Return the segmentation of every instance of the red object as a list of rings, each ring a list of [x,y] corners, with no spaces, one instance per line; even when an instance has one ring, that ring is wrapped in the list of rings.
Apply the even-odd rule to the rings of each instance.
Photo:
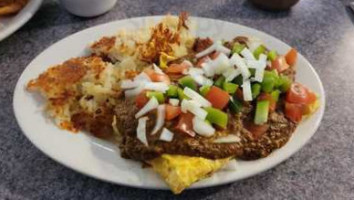
[[[194,115],[188,112],[186,113],[181,113],[179,119],[178,123],[175,128],[179,131],[188,135],[192,137],[193,137],[197,134],[193,131],[193,125],[192,121],[194,117]]]
[[[174,73],[181,74],[190,67],[187,66],[187,64],[182,63],[180,64],[172,64],[166,69],[166,73]]]
[[[272,69],[275,69],[280,73],[289,68],[289,64],[286,61],[284,56],[279,56],[274,60],[272,61],[271,66]]]
[[[149,99],[146,95],[146,91],[145,90],[143,91],[137,96],[135,100],[136,100],[136,105],[140,110],[149,100]]]
[[[210,59],[214,60],[215,59],[220,55],[220,52],[214,51],[213,53],[209,54]]]
[[[168,76],[165,74],[160,74],[154,71],[153,69],[148,68],[143,71],[149,76],[149,78],[154,82],[164,82],[168,84],[170,84],[170,80]]]
[[[311,104],[315,102],[317,98],[315,94],[307,88],[301,84],[299,83],[292,83],[292,84],[286,95],[286,101],[290,103],[307,104]]]
[[[206,95],[206,99],[212,104],[212,106],[218,109],[220,109],[222,110],[228,103],[230,99],[230,98],[229,94],[225,91],[217,87],[213,86],[212,86],[209,91]]]
[[[181,108],[178,106],[166,105],[166,116],[165,114],[166,120],[171,120],[175,118],[181,114]]]
[[[206,62],[209,58],[208,56],[204,56],[204,57],[199,58],[197,62],[196,67],[202,68],[200,67],[202,67],[202,63]]]
[[[276,102],[273,98],[269,93],[261,93],[258,98],[259,101],[264,100],[270,101],[269,102],[269,111],[273,112],[274,110],[275,112],[276,106]]]
[[[297,50],[293,48],[285,55],[286,62],[291,66],[292,66],[296,63],[297,59]]]
[[[268,124],[258,125],[257,125],[252,122],[248,122],[244,123],[245,128],[250,132],[251,132],[254,139],[257,140],[262,137],[263,134],[265,134],[269,127],[269,125]]]
[[[301,121],[304,108],[304,105],[300,104],[285,102],[285,116],[291,120],[292,121],[297,123]]]

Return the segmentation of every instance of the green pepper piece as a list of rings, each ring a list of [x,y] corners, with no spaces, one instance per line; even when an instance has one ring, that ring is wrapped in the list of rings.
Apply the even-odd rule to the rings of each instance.
[[[227,126],[228,121],[228,117],[226,113],[218,109],[212,107],[208,107],[204,109],[208,112],[206,119],[210,122],[219,126],[222,128],[226,128]]]
[[[272,91],[270,95],[271,95],[273,99],[277,102],[279,100],[280,90],[276,90]]]
[[[182,101],[184,99],[190,99],[184,94],[183,89],[182,89],[178,87],[177,91],[178,95],[178,98]]]
[[[251,88],[252,92],[252,99],[256,99],[260,93],[261,91],[261,84],[257,83],[253,84],[252,84]]]
[[[242,85],[243,83],[243,79],[242,75],[238,75],[235,79],[234,78],[232,82],[238,85]]]
[[[169,88],[166,93],[168,97],[178,97],[178,90],[177,92],[178,88],[176,85],[170,85]]]
[[[265,46],[263,45],[258,46],[254,51],[253,54],[257,60],[258,59],[259,59],[260,54],[264,53],[266,50]]]
[[[278,56],[276,51],[274,50],[270,51],[268,53],[268,58],[270,61],[274,61],[277,57]]]
[[[223,90],[224,90],[230,94],[234,94],[237,90],[238,89],[238,85],[233,83],[225,82],[223,84]]]
[[[230,110],[232,111],[230,112],[237,113],[241,112],[242,106],[243,106],[242,102],[241,102],[235,98],[233,97],[231,97],[229,102],[229,106],[228,104]]]
[[[288,77],[284,75],[280,75],[279,79],[278,80],[278,88],[279,88],[281,92],[286,92],[290,87],[292,83],[291,79]]]
[[[214,85],[220,88],[222,88],[223,84],[225,81],[225,77],[223,76],[219,76],[215,82],[214,81]]]
[[[255,124],[260,125],[266,123],[268,119],[269,107],[269,101],[265,100],[262,100],[257,102],[255,115],[254,122]]]
[[[202,96],[206,96],[210,89],[210,86],[206,85],[205,85],[201,87],[200,86],[199,90],[202,95]]]
[[[197,86],[195,82],[191,76],[185,76],[181,78],[181,80],[180,78],[178,82],[184,89],[184,87],[188,87],[192,89],[193,90],[197,90]]]
[[[244,44],[236,43],[235,43],[232,48],[231,52],[232,54],[236,53],[240,53],[245,47],[245,45]]]
[[[277,79],[275,75],[273,75],[275,74],[269,71],[265,71],[264,74],[262,84],[261,82],[262,87],[262,91],[267,92],[265,93],[270,93],[273,89],[277,81]]]
[[[162,92],[154,91],[148,91],[147,93],[146,91],[146,96],[149,98],[155,97],[158,101],[159,103],[163,103],[165,102],[165,98]]]

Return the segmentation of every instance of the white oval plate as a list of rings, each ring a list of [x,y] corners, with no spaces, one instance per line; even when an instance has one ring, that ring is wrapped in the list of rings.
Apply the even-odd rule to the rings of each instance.
[[[9,36],[21,27],[33,16],[40,6],[42,2],[42,0],[30,0],[27,4],[20,12],[13,16],[5,17],[0,17],[0,42],[4,39]]]
[[[148,22],[160,20],[161,16],[136,18],[112,22],[87,29],[74,34],[52,45],[33,60],[23,72],[16,86],[13,105],[17,120],[23,132],[34,145],[47,155],[62,164],[84,174],[103,180],[124,185],[144,188],[159,189],[167,189],[165,183],[150,169],[142,168],[140,163],[134,161],[121,158],[118,148],[109,143],[82,133],[76,134],[61,130],[54,125],[51,120],[45,117],[42,110],[43,102],[38,102],[38,98],[25,90],[26,83],[31,79],[35,78],[49,66],[60,63],[72,57],[87,55],[87,45],[103,36],[115,34],[120,28],[131,29],[142,27]],[[237,171],[220,171],[209,178],[194,184],[193,188],[212,186],[231,182],[255,175],[273,167],[288,158],[301,148],[312,136],[316,131],[323,116],[325,105],[325,96],[322,84],[317,74],[311,65],[303,56],[299,54],[297,80],[310,88],[320,95],[321,106],[317,112],[299,125],[289,142],[283,147],[265,158],[253,161],[238,161]],[[267,46],[282,53],[288,52],[290,46],[271,36],[259,31],[240,25],[217,20],[202,18],[190,18],[198,24],[197,35],[207,36],[217,39],[231,39],[238,35],[251,35],[261,38]]]

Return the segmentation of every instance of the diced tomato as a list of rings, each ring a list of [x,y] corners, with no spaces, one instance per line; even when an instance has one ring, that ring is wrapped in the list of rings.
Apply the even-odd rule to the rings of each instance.
[[[168,84],[170,84],[170,80],[168,76],[165,74],[160,74],[154,71],[153,69],[148,68],[143,71],[149,76],[149,78],[154,82],[164,82]]]
[[[299,104],[293,103],[285,102],[285,116],[288,118],[292,121],[297,123],[301,121],[303,113],[304,107],[303,107],[304,105],[303,104]]]
[[[258,96],[258,100],[268,100],[269,102],[269,111],[273,112],[274,110],[275,112],[276,106],[276,102],[273,98],[269,93],[262,93]]]
[[[272,69],[276,69],[279,73],[284,71],[285,70],[289,68],[289,64],[286,61],[284,56],[279,56],[274,60],[272,61],[271,66]]]
[[[189,68],[186,64],[182,63],[180,64],[172,64],[166,69],[166,73],[174,73],[181,74],[186,70]]]
[[[307,88],[301,84],[299,83],[292,83],[292,84],[286,95],[286,101],[290,103],[306,104],[310,104],[315,102],[317,98],[315,94]]]
[[[211,103],[213,107],[217,108],[222,110],[228,103],[230,99],[230,98],[229,94],[225,91],[217,87],[213,86],[212,86],[209,91],[206,95],[206,99]]]
[[[252,122],[245,122],[244,125],[247,130],[252,133],[253,138],[256,140],[257,140],[263,136],[266,132],[268,130],[269,126],[268,124],[258,125],[257,125]]]
[[[175,118],[181,114],[181,108],[178,106],[166,105],[166,116],[165,114],[166,120],[171,120]]]
[[[296,63],[297,57],[297,50],[293,48],[285,55],[286,62],[291,66],[292,66]]]
[[[186,113],[182,113],[180,114],[178,123],[175,128],[179,131],[188,135],[192,137],[194,137],[196,134],[193,129],[193,125],[192,120],[193,122],[194,115],[188,112]]]
[[[196,67],[202,68],[200,67],[202,67],[202,63],[206,62],[209,58],[208,56],[204,56],[204,57],[199,58],[197,62]]]
[[[244,99],[243,96],[243,92],[241,88],[239,87],[236,92],[235,94],[238,99],[243,100]]]
[[[135,102],[136,100],[136,105],[139,109],[143,107],[144,107],[144,106],[149,100],[149,99],[146,95],[146,91],[143,91],[136,97]]]
[[[210,59],[214,60],[215,59],[220,55],[220,52],[214,51],[216,52],[214,52],[210,54],[209,55]]]

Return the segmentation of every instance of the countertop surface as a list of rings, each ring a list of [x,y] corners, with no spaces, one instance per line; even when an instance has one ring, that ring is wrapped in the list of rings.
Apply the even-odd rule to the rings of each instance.
[[[245,0],[195,0],[191,1],[185,0],[178,1],[168,0],[119,0],[115,8],[103,16],[87,19],[74,17],[61,8],[57,1],[44,0],[43,4],[35,16],[23,27],[11,36],[0,42],[0,129],[0,199],[185,199],[316,199],[354,199],[354,77],[354,13],[346,7],[348,0],[303,0],[289,11],[275,13],[258,10]],[[120,186],[100,181],[75,172],[57,163],[43,154],[27,140],[16,123],[12,107],[12,98],[15,85],[21,73],[29,62],[50,45],[71,34],[89,27],[106,22],[139,16],[158,15],[169,13],[177,14],[181,11],[187,11],[192,15],[219,19],[242,24],[261,30],[274,36],[297,48],[313,65],[323,82],[326,93],[327,104],[323,120],[317,132],[307,145],[289,159],[274,168],[254,177],[227,185],[197,190],[188,190],[178,196],[174,196],[168,191],[146,190]]]

